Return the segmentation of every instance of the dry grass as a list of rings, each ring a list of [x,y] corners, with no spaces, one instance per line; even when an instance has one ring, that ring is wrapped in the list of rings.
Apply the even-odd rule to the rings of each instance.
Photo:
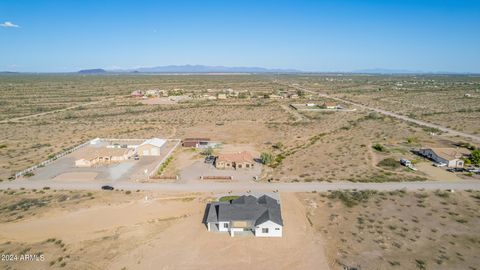
[[[340,270],[342,266],[359,267],[363,269],[422,269],[422,265],[427,269],[477,269],[480,259],[477,252],[480,247],[480,229],[477,225],[480,221],[478,210],[480,202],[480,193],[476,191],[451,193],[446,191],[428,192],[406,192],[402,191],[384,192],[363,191],[359,192],[338,191],[331,193],[316,193],[304,194],[300,196],[308,208],[307,218],[311,221],[312,226],[326,239],[326,249],[328,260]]]

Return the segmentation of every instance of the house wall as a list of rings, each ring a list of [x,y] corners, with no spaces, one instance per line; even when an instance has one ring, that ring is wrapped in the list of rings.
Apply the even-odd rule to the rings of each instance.
[[[75,166],[78,167],[91,167],[92,165],[92,163],[88,160],[84,159],[80,159],[75,161]]]
[[[258,237],[282,237],[282,230],[283,230],[282,226],[275,223],[271,221],[266,221],[268,222],[265,222],[256,226],[255,229],[255,236]],[[262,230],[264,228],[268,228],[268,233],[263,233]]]
[[[229,223],[231,222],[220,222],[218,223],[219,225],[219,231],[222,232],[229,232],[230,228],[230,224]],[[224,228],[224,224],[228,224],[228,228]]]
[[[464,167],[464,161],[460,159],[455,159],[450,161],[449,161],[447,165],[449,167]]]
[[[137,154],[140,156],[159,156],[160,154],[160,148],[152,145],[148,145],[149,144],[145,145],[139,146],[137,148]]]

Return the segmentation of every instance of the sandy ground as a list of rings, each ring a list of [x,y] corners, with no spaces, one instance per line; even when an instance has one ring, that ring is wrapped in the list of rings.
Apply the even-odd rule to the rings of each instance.
[[[155,97],[157,98],[153,98],[143,99],[139,101],[143,104],[150,105],[173,104],[176,104],[177,102],[168,98],[169,97]]]
[[[69,269],[197,269],[205,267],[240,269],[247,267],[251,269],[328,269],[323,251],[322,237],[314,232],[306,218],[305,208],[294,193],[281,194],[284,225],[284,237],[278,238],[231,237],[227,234],[209,233],[201,222],[204,214],[205,204],[210,197],[206,194],[180,194],[162,195],[158,193],[132,194],[131,201],[111,199],[96,199],[83,206],[71,210],[63,209],[49,210],[40,215],[16,222],[0,224],[0,242],[10,241],[7,250],[15,246],[28,247],[37,247],[30,252],[45,251],[46,262],[34,264],[36,269],[48,268],[47,262],[55,260],[52,249],[45,241],[50,238],[61,239],[66,245],[62,253]],[[15,269],[31,269],[32,264],[15,263]],[[146,201],[144,195],[150,197]]]
[[[448,172],[445,168],[441,168],[433,166],[431,162],[422,162],[415,165],[419,171],[424,173],[428,175],[430,179],[432,179],[436,180],[440,179],[448,181],[456,181],[463,180],[454,173]]]
[[[52,180],[54,181],[58,181],[67,182],[73,180],[78,180],[80,179],[86,181],[94,181],[98,173],[94,172],[67,172],[54,177]]]

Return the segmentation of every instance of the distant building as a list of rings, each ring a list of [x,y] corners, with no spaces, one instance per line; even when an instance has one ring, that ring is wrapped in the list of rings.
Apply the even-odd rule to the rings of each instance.
[[[218,100],[223,99],[221,100],[227,99],[227,95],[224,93],[219,93],[217,97],[217,99],[220,99]]]
[[[206,211],[203,222],[207,227],[208,231],[212,232],[225,232],[230,234],[230,236],[252,234],[257,237],[282,237],[283,225],[280,202],[266,195],[261,196],[257,198],[251,195],[247,196],[243,196],[228,202],[215,202],[207,204]]]
[[[242,152],[230,154],[220,154],[215,160],[215,167],[221,169],[226,169],[231,168],[236,169],[253,168],[255,164],[253,157],[250,153],[249,153],[245,151]]]
[[[217,147],[220,143],[216,142],[212,142],[209,138],[185,138],[182,142],[182,146],[185,147],[199,148],[203,149],[208,148],[213,148]]]
[[[439,164],[445,164],[449,167],[464,167],[464,162],[461,158],[468,155],[467,151],[463,151],[463,149],[455,148],[425,148],[418,150],[418,154],[431,160]]]
[[[278,95],[274,94],[270,94],[268,97],[271,99],[283,99],[283,96]]]
[[[335,109],[339,106],[334,102],[324,102],[323,104],[323,108],[324,107],[327,109]]]
[[[131,91],[133,92],[129,95],[132,97],[142,97],[144,96],[144,92],[140,90],[134,90],[136,91]]]

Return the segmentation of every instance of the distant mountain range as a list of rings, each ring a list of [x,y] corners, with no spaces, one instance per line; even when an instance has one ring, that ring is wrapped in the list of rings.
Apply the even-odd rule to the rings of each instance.
[[[107,73],[107,71],[103,69],[86,69],[78,71],[79,74],[100,74]]]
[[[148,67],[144,67],[133,69],[124,69],[110,70],[106,71],[102,69],[97,69],[85,70],[79,71],[79,73],[88,74],[95,74],[107,72],[120,73],[296,73],[303,72],[298,70],[292,69],[271,69],[259,67],[236,67],[216,66],[194,65],[169,65],[167,66]]]

